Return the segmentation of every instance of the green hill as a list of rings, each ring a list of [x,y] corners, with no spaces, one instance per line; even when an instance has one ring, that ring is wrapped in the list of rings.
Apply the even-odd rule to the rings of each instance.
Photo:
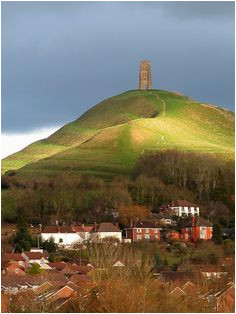
[[[234,114],[230,111],[212,105],[199,103],[181,94],[158,90],[140,91],[134,90],[110,98],[100,103],[88,111],[78,119],[66,125],[48,138],[34,143],[21,151],[6,158],[2,161],[2,172],[15,169],[18,176],[52,175],[62,171],[86,173],[108,177],[120,174],[130,174],[139,155],[152,150],[175,148],[181,150],[202,152],[216,155],[220,158],[234,159]]]

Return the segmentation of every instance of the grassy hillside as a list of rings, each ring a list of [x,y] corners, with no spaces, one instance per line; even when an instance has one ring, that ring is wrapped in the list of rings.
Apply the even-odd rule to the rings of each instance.
[[[51,174],[63,171],[88,173],[108,177],[118,174],[130,174],[139,155],[151,150],[175,148],[182,150],[197,151],[219,155],[220,158],[234,158],[234,113],[211,105],[198,103],[182,95],[165,91],[138,91],[134,90],[107,99],[91,109],[75,121],[66,125],[47,139],[34,143],[22,151],[2,160],[2,171],[13,169],[18,169],[17,174],[21,176]]]

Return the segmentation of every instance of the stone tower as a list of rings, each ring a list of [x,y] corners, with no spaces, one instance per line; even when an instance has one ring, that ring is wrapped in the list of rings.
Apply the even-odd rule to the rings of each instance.
[[[148,90],[152,88],[151,71],[151,66],[150,61],[141,61],[140,63],[139,80],[139,90]]]

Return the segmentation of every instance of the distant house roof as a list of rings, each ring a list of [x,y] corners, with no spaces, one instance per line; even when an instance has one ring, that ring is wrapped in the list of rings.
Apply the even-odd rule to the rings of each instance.
[[[160,206],[160,209],[165,209],[169,207],[199,207],[199,206],[195,204],[185,200],[175,200],[173,201],[172,201],[166,204],[162,204],[164,205]]]
[[[2,261],[25,261],[23,257],[22,257],[20,253],[6,253],[6,254],[2,256]]]
[[[93,226],[73,226],[74,231],[77,232],[89,232],[95,227]]]
[[[102,223],[93,229],[94,232],[121,232],[120,228],[116,226],[109,222],[104,222]]]
[[[42,231],[42,233],[75,233],[76,231],[70,226],[58,226],[55,225],[51,226],[46,226]]]
[[[66,263],[62,261],[63,262],[49,262],[48,265],[52,268],[54,268],[59,271],[65,268],[67,264]]]
[[[17,287],[17,288],[22,285],[28,286],[29,287],[32,285],[38,285],[41,281],[41,284],[43,280],[41,276],[37,275],[33,276],[29,275],[22,276],[14,275],[10,274],[9,276],[8,274],[1,277],[1,284],[2,286],[13,287]]]
[[[174,288],[170,293],[170,295],[175,297],[178,298],[186,295],[186,294],[181,288],[177,286],[177,287]]]
[[[33,252],[28,252],[26,251],[21,254],[25,253],[24,254],[30,259],[28,260],[39,260],[43,258],[47,259],[49,255],[47,254],[49,253]]]
[[[85,283],[92,282],[92,280],[90,276],[86,275],[79,275],[75,274],[77,275],[73,275],[70,277],[70,281],[71,281],[77,284],[83,284]]]
[[[125,266],[121,261],[117,261],[117,262],[113,264],[113,267],[124,267]]]
[[[155,223],[148,221],[138,221],[134,223],[132,227],[133,228],[158,228],[158,227]]]

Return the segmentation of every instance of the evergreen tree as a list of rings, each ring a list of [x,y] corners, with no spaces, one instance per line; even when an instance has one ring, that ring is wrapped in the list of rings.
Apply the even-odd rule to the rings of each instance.
[[[50,253],[55,253],[57,249],[57,244],[54,242],[53,238],[50,238],[50,239],[41,243],[42,248],[45,250],[46,250]]]
[[[214,224],[213,227],[213,237],[212,235],[213,240],[216,244],[221,245],[223,241],[222,238],[222,229],[220,225],[221,224]]]
[[[16,236],[14,238],[14,242],[16,246],[16,251],[19,252],[25,251],[29,251],[31,246],[35,243],[34,242],[28,230],[26,223],[21,221],[18,225],[18,228]]]

